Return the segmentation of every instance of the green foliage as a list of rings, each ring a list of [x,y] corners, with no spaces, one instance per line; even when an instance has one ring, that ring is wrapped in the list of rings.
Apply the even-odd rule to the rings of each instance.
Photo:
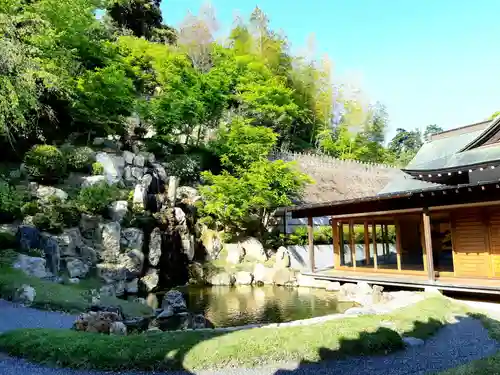
[[[219,175],[215,175],[210,172],[202,172],[205,185],[199,189],[204,203],[200,210],[200,214],[206,222],[232,230],[241,231],[249,227],[252,221],[257,221],[259,231],[267,222],[274,209],[283,206],[287,206],[300,196],[306,183],[311,182],[310,178],[296,170],[292,164],[280,160],[273,162],[263,160],[251,164],[246,171],[242,171],[239,175],[235,176],[226,171]]]
[[[94,155],[93,150],[89,147],[74,147],[70,145],[65,145],[64,147],[60,147],[67,161],[68,169],[72,171],[88,171],[90,165],[91,165]]]
[[[92,175],[102,175],[104,172],[104,166],[99,162],[94,162],[92,165]]]
[[[33,224],[42,231],[58,234],[65,228],[75,227],[79,224],[80,218],[80,213],[74,201],[68,200],[64,201],[56,197],[52,197],[47,203],[41,203],[37,201],[27,202],[23,207],[23,214],[33,216]]]
[[[24,155],[24,159],[25,167],[30,177],[36,180],[47,182],[55,181],[65,176],[67,168],[66,160],[62,152],[57,147],[49,145],[36,145]]]
[[[11,186],[5,181],[0,181],[0,222],[10,222],[21,217],[22,213],[22,207],[27,197],[23,191]]]
[[[269,128],[249,125],[251,121],[240,117],[236,117],[232,119],[231,123],[226,126],[219,128],[215,140],[211,142],[210,146],[221,159],[222,164],[228,168],[236,168],[234,167],[246,168],[252,163],[266,158],[276,143],[277,135]]]
[[[192,183],[198,180],[200,175],[201,167],[201,161],[199,156],[195,155],[187,155],[185,154],[174,156],[172,160],[171,160],[166,163],[166,169],[170,175],[174,176],[178,176],[183,184]]]
[[[15,248],[17,244],[16,236],[14,234],[7,232],[0,232],[0,247],[1,251],[4,249],[8,249]]]
[[[314,228],[313,235],[314,243],[318,245],[329,245],[333,244],[333,235],[331,226],[320,226]],[[295,228],[294,232],[287,235],[284,239],[287,245],[307,245],[308,241],[308,234],[306,226],[302,226]],[[354,242],[357,244],[364,244],[364,227],[356,225],[354,227]],[[395,226],[389,226],[388,229],[387,241],[390,243],[395,243]],[[349,243],[349,227],[344,225],[343,228],[343,237],[345,243]],[[386,242],[380,230],[376,231],[376,242],[381,243]],[[370,229],[369,236],[369,240],[372,244],[372,233]]]
[[[90,214],[106,214],[108,206],[114,201],[120,199],[123,195],[119,188],[115,185],[110,185],[106,183],[100,183],[88,187],[82,188],[75,199],[75,204],[80,212]]]

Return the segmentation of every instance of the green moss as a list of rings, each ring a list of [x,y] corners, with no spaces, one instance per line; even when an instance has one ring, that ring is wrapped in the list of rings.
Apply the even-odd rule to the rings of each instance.
[[[146,370],[189,370],[232,367],[256,367],[271,363],[286,361],[316,361],[353,355],[383,354],[403,347],[401,335],[407,334],[418,337],[427,337],[448,322],[450,316],[461,311],[451,301],[440,297],[432,297],[417,304],[403,309],[393,314],[340,319],[319,324],[271,329],[267,328],[253,329],[234,332],[195,331],[187,332],[170,332],[123,336],[117,337],[63,330],[34,329],[13,331],[0,335],[0,349],[12,355],[24,357],[34,361],[78,368],[91,368],[107,370],[141,369]],[[391,322],[391,328],[383,327],[382,322]]]
[[[90,305],[90,297],[87,296],[87,290],[84,289],[85,283],[83,286],[77,285],[63,285],[28,276],[21,271],[10,267],[13,253],[9,252],[9,259],[5,256],[0,264],[0,297],[6,299],[11,299],[14,295],[15,291],[24,284],[28,284],[34,287],[36,291],[36,295],[33,306],[41,309],[62,311],[70,313],[77,313],[85,311]],[[110,297],[102,297],[101,300],[104,304],[119,305],[123,308],[125,315],[132,317],[135,316],[142,316],[151,314],[150,308],[141,304]]]

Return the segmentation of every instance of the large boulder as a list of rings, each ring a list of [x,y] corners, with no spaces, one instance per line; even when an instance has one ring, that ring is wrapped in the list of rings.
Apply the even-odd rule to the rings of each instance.
[[[133,164],[134,158],[135,156],[133,152],[127,151],[123,151],[122,157],[123,157],[126,164]]]
[[[117,322],[121,320],[120,316],[114,312],[100,311],[91,311],[87,313],[80,314],[73,324],[73,328],[78,331],[109,334],[112,323]]]
[[[175,219],[178,225],[183,226],[187,225],[186,224],[186,215],[183,210],[179,207],[174,207],[174,213]]]
[[[57,242],[59,246],[60,252],[61,257],[78,257],[79,251],[77,251],[84,246],[81,234],[79,228],[71,228],[69,229],[65,229],[62,234],[58,235],[53,235],[53,237]]]
[[[126,228],[121,230],[121,244],[123,249],[129,249],[142,250],[144,241],[144,233],[141,229],[137,228]]]
[[[219,232],[215,231],[216,230],[209,229],[205,226],[203,226],[201,236],[201,241],[207,253],[210,260],[214,260],[218,258],[220,253],[222,249],[222,243]]]
[[[130,274],[135,275],[139,275],[142,271],[143,266],[144,262],[144,255],[141,251],[136,249],[132,249],[125,254],[120,254],[118,264],[127,270]]]
[[[317,279],[312,276],[305,275],[301,273],[300,272],[297,276],[297,286],[301,287],[314,288],[326,289],[330,285],[330,281],[324,280],[319,280]]]
[[[102,225],[101,230],[101,240],[102,248],[101,259],[105,262],[116,262],[120,254],[120,245],[121,227],[118,222],[110,222]]]
[[[82,178],[82,182],[81,187],[84,188],[90,187],[96,185],[106,182],[106,176],[102,175],[96,175],[94,176],[86,176]]]
[[[151,233],[150,237],[149,248],[149,253],[148,257],[149,263],[153,266],[157,266],[160,262],[162,242],[162,237],[161,232],[159,228],[155,228]]]
[[[146,199],[147,193],[146,189],[141,184],[137,184],[135,187],[133,195],[133,205],[134,209],[143,210],[144,210],[145,206]]]
[[[17,240],[19,244],[20,249],[24,251],[28,251],[32,249],[40,249],[40,236],[41,236],[40,232],[36,227],[29,225],[19,225],[17,233]]]
[[[156,172],[156,173],[160,179],[163,183],[166,183],[168,179],[168,176],[165,169],[161,164],[157,163],[153,163],[152,166]]]
[[[25,284],[23,284],[20,288],[16,290],[13,297],[13,301],[19,303],[23,304],[27,306],[31,305],[34,301],[36,297],[36,291],[32,286]]]
[[[274,275],[276,271],[275,269],[267,267],[260,263],[259,263],[255,265],[253,273],[254,281],[255,284],[272,284],[274,279]]]
[[[179,184],[179,177],[175,176],[170,176],[169,178],[167,196],[171,206],[175,206],[176,201],[177,191]]]
[[[188,205],[192,205],[197,201],[201,199],[201,197],[196,189],[192,187],[186,186],[181,186],[177,188],[176,195],[176,199],[181,203],[183,203]]]
[[[267,256],[263,246],[260,241],[253,237],[248,237],[240,243],[241,247],[242,247],[245,253],[245,259],[249,260],[260,261],[262,262],[267,260]]]
[[[162,309],[166,309],[170,306],[176,313],[179,312],[184,311],[187,309],[187,305],[182,293],[180,291],[176,290],[171,290],[166,293],[165,294],[162,301]]]
[[[141,181],[140,180],[143,178],[144,174],[144,168],[140,167],[132,167],[131,170],[131,174],[133,178],[133,179]]]
[[[276,254],[276,261],[274,265],[274,267],[279,269],[284,268],[289,268],[290,266],[290,255],[288,251],[285,247],[281,246],[277,251]]]
[[[101,263],[96,266],[97,270],[98,277],[99,277],[107,284],[111,284],[115,283],[119,281],[124,281],[127,275],[126,270],[123,265],[111,263]]]
[[[210,284],[214,286],[230,286],[234,285],[235,280],[234,276],[226,272],[222,272],[212,276],[209,281]]]
[[[253,280],[253,275],[249,272],[244,271],[240,271],[236,273],[235,278],[235,285],[251,285]]]
[[[103,219],[100,215],[94,215],[82,214],[79,225],[80,232],[84,238],[95,241],[100,239],[101,234],[100,230]]]
[[[120,222],[124,219],[128,212],[128,202],[124,200],[120,200],[122,201],[116,201],[112,203],[109,207],[109,213],[110,217],[113,221]]]
[[[142,154],[137,154],[139,155],[135,155],[133,162],[133,163],[135,166],[143,168],[144,167],[146,163],[146,159],[144,155]]]
[[[80,260],[80,259],[73,258],[70,258],[66,259],[66,268],[71,279],[72,278],[80,278],[84,277],[88,274],[89,270],[89,266],[85,263]]]
[[[52,198],[57,198],[64,201],[68,198],[68,194],[64,191],[60,189],[50,186],[45,186],[34,183],[30,187],[32,194],[36,197],[41,201],[46,203]]]
[[[188,233],[185,233],[181,235],[181,243],[183,251],[189,261],[191,261],[194,259],[195,251],[195,242],[194,235],[192,235]]]
[[[146,274],[146,275],[141,278],[140,281],[145,287],[148,292],[152,291],[153,290],[157,287],[159,282],[159,278],[158,271],[155,269],[149,269]]]
[[[139,289],[138,288],[138,281],[140,281],[136,278],[132,280],[128,282],[127,281],[125,288],[127,293],[132,294],[137,294]]]
[[[294,286],[296,283],[296,276],[294,272],[290,269],[288,268],[285,268],[281,269],[276,269],[273,276],[273,281],[276,285],[283,286]]]
[[[103,173],[106,179],[109,184],[114,184],[120,182],[122,178],[125,165],[125,159],[121,156],[113,155],[103,152],[99,152],[96,156],[96,162],[102,163],[103,169]]]
[[[39,249],[44,250],[45,258],[47,262],[47,267],[52,274],[57,275],[60,269],[60,261],[61,257],[59,244],[57,240],[53,235],[48,233],[42,232],[40,235],[40,245]]]
[[[46,270],[46,261],[44,258],[27,256],[23,254],[19,254],[14,264],[13,263],[13,268],[22,270],[27,275],[39,278],[44,278],[50,275]]]
[[[240,245],[241,244],[225,244],[224,246],[227,252],[226,262],[230,264],[238,264],[242,262],[245,256],[245,253],[243,249]]]

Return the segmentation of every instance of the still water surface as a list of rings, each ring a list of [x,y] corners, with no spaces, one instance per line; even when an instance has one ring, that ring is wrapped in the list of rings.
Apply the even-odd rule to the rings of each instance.
[[[249,286],[239,286],[237,287],[188,287],[183,290],[186,296],[189,312],[202,314],[217,327],[226,327],[260,323],[280,323],[344,312],[355,305],[351,302],[338,302],[337,293],[313,288],[298,288],[294,289],[274,286],[253,287]]]

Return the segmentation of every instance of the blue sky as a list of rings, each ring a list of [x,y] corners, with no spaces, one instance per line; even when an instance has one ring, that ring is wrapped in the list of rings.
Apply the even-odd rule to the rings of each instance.
[[[386,105],[390,118],[389,138],[399,126],[408,129],[421,128],[434,123],[446,129],[482,120],[500,108],[500,24],[495,17],[500,11],[500,0],[279,0],[212,0],[219,21],[226,29],[230,27],[235,11],[247,18],[256,4],[269,16],[273,30],[284,29],[294,49],[302,48],[311,32],[315,34],[318,53],[327,53],[335,65],[334,74],[340,77],[354,77],[372,101],[379,101]],[[165,22],[177,27],[189,9],[196,14],[203,0],[163,0],[162,9]]]

